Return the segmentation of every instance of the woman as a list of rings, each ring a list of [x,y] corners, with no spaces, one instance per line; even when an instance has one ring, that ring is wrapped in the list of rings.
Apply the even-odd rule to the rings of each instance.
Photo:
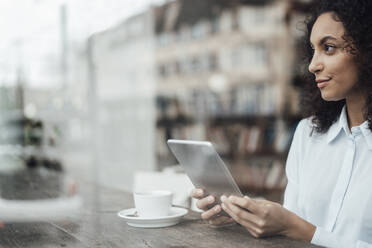
[[[262,237],[272,235],[282,235],[328,247],[372,247],[372,173],[372,1],[364,0],[330,0],[319,2],[307,24],[307,38],[309,57],[309,71],[312,75],[312,80],[308,83],[303,101],[308,118],[302,120],[297,127],[286,164],[286,174],[288,179],[283,206],[273,202],[233,196],[221,198],[222,203],[207,211],[207,206],[215,201],[213,196],[204,197],[203,190],[195,189],[191,195],[198,199],[197,206],[204,210],[201,216],[215,226],[232,222],[237,222],[246,228],[254,237]],[[232,217],[230,218],[218,215],[222,208]]]

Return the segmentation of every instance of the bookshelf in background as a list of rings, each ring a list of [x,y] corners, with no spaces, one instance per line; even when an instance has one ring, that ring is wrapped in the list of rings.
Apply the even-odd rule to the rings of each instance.
[[[232,100],[235,90],[231,89],[229,93],[213,94],[199,90],[199,92],[190,92],[181,97],[179,95],[157,96],[157,134],[156,141],[158,169],[178,163],[171,154],[166,144],[167,139],[209,140],[213,143],[217,151],[230,168],[235,179],[244,193],[264,196],[273,200],[280,201],[286,183],[285,170],[285,164],[292,138],[300,116],[293,114],[279,116],[271,112],[261,113],[250,106],[250,113],[235,108],[240,105],[238,97]],[[189,113],[204,113],[202,117],[193,116]],[[203,98],[202,103],[198,100],[199,96]],[[207,104],[214,104],[213,108]]]
[[[299,120],[298,92],[294,86],[293,79],[302,64],[296,45],[303,35],[300,31],[298,25],[304,18],[311,1],[246,1],[210,1],[206,4],[202,1],[189,1],[175,0],[167,3],[159,7],[158,12],[166,14],[156,17],[156,67],[158,71],[157,100],[157,123],[156,152],[158,160],[158,169],[177,163],[170,153],[165,143],[168,138],[212,141],[218,151],[231,168],[232,173],[245,193],[251,193],[279,201],[286,183],[284,167],[294,130]],[[189,11],[197,7],[198,13]]]

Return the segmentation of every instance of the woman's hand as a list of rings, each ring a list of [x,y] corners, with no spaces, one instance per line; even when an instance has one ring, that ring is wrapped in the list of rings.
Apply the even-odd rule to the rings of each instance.
[[[211,195],[207,196],[205,195],[205,191],[201,189],[193,189],[191,193],[191,197],[192,197],[199,200],[196,202],[196,206],[200,209],[204,211],[201,215],[202,220],[207,220],[210,225],[215,226],[223,226],[229,224],[234,223],[234,220],[232,218],[224,216],[219,216],[219,215],[222,210],[221,206],[218,204],[214,206],[215,207],[209,209],[208,206],[214,203],[216,199],[215,198],[215,197]]]
[[[221,199],[222,203],[222,208],[237,222],[243,226],[255,237],[262,237],[274,235],[284,235],[293,238],[303,240],[310,242],[315,231],[315,226],[312,225],[286,209],[277,203],[265,200],[254,200],[246,196],[242,197],[232,196],[228,198],[222,195]]]

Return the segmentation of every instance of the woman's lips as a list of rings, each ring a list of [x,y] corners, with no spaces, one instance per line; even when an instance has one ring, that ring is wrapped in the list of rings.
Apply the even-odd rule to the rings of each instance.
[[[317,82],[317,86],[320,90],[321,89],[325,87],[329,84],[330,78],[329,80],[325,80],[318,83]]]

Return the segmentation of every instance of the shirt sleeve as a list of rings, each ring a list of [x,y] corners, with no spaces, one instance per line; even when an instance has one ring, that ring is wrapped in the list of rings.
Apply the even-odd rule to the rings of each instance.
[[[349,240],[344,236],[340,236],[334,233],[330,232],[326,230],[321,227],[316,227],[316,230],[313,237],[311,241],[312,244],[333,248],[372,248],[372,244],[359,240]]]
[[[303,144],[304,140],[303,137],[305,132],[307,119],[303,119],[298,125],[295,132],[290,148],[286,164],[287,185],[285,190],[283,207],[296,214],[300,216],[298,206],[299,172],[299,168],[301,161],[301,156],[303,153]]]

